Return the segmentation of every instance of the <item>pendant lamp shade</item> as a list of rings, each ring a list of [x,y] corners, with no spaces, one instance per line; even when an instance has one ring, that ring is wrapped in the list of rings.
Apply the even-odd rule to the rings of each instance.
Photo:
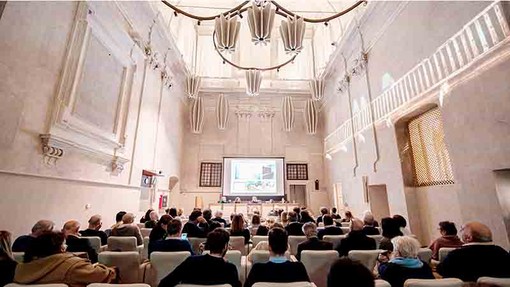
[[[291,96],[287,96],[283,98],[282,109],[283,129],[288,132],[292,130],[294,123],[294,108]]]
[[[218,128],[221,130],[225,130],[228,121],[229,113],[229,106],[228,99],[223,95],[225,94],[220,94],[218,97],[216,109],[216,115]]]
[[[255,96],[259,95],[261,83],[262,81],[262,74],[260,70],[257,70],[253,69],[251,70],[247,70],[246,73],[246,82],[247,80],[246,91],[247,95],[251,96]]]
[[[190,113],[190,119],[191,129],[192,133],[196,134],[200,134],[202,131],[204,120],[204,109],[201,97],[197,97],[193,99],[192,98],[192,103]]]
[[[317,78],[310,81],[310,90],[312,97],[313,100],[315,101],[319,101],[323,99],[324,97],[325,86],[325,82],[323,79]]]
[[[270,3],[262,3],[258,6],[254,1],[251,7],[248,8],[248,23],[252,38],[252,42],[256,44],[262,44],[267,45],[270,41],[271,32],[273,27],[275,14],[275,9],[272,8]]]
[[[215,32],[216,40],[219,51],[226,51],[231,53],[235,51],[235,49],[240,29],[240,24],[236,15],[232,17],[229,15],[226,16],[222,14],[215,19]]]
[[[201,80],[200,76],[196,75],[188,75],[186,79],[185,91],[189,98],[193,98],[193,99],[198,97],[199,89],[200,91]]]
[[[308,134],[312,135],[316,134],[318,122],[318,114],[316,106],[314,100],[310,99],[308,99],[305,104],[304,114],[305,124],[306,130]]]
[[[303,41],[305,30],[305,24],[304,19],[296,16],[291,17],[287,17],[287,21],[283,20],[281,23],[280,30],[281,37],[283,41],[284,47],[285,52],[289,54],[296,54],[300,53],[303,48]]]

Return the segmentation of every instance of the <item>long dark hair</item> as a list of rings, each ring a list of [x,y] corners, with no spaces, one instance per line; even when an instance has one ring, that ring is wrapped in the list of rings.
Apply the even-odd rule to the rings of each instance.
[[[62,253],[62,247],[65,240],[65,235],[61,232],[46,232],[34,239],[28,247],[24,255],[24,263],[27,263],[37,259],[47,257],[56,254]]]
[[[301,215],[301,219],[300,221],[301,223],[314,222],[315,224],[315,221],[310,215],[308,211],[304,210],[302,210],[300,214]]]
[[[235,232],[244,230],[244,220],[242,215],[238,214],[237,214],[233,216],[231,227],[231,231]]]
[[[398,223],[394,218],[386,217],[381,220],[382,234],[382,236],[391,239],[397,236],[401,236],[403,235],[401,231],[400,232],[400,227]]]
[[[140,223],[144,223],[148,221],[151,221],[150,214],[150,213],[155,210],[152,209],[148,209],[145,214],[144,217],[143,217],[140,219]]]

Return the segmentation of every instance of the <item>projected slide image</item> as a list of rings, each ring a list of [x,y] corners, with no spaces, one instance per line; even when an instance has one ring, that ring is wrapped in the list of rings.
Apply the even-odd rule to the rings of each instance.
[[[238,161],[234,160],[232,163],[232,191],[239,193],[243,193],[250,194],[259,192],[262,193],[272,193],[276,192],[276,163],[273,161],[258,160],[260,161],[244,161],[240,160]]]

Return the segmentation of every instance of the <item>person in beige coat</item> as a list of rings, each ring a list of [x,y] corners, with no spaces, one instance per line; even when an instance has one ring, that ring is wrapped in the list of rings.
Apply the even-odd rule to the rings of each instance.
[[[66,247],[64,243],[65,239],[64,235],[59,232],[48,232],[38,237],[33,243],[24,255],[24,263],[20,264],[16,267],[14,278],[14,282],[22,284],[37,284],[60,283],[66,284],[70,287],[84,287],[91,283],[109,283],[116,278],[116,274],[115,270],[100,264],[92,264],[87,260],[65,252]]]

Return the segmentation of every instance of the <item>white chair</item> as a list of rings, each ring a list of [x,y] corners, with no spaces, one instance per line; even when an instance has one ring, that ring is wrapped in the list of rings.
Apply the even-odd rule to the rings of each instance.
[[[145,228],[145,224],[143,223],[138,223],[136,224],[140,229]]]
[[[258,263],[264,263],[269,261],[270,255],[269,251],[265,250],[254,250],[252,254],[252,262],[253,264]],[[286,258],[290,259],[290,255],[291,255],[289,251],[286,251],[285,256]]]
[[[341,227],[350,227],[350,222],[341,222]]]
[[[259,282],[252,285],[254,287],[310,287],[314,286],[314,284],[309,282],[297,282],[285,283],[265,282]]]
[[[142,237],[149,237],[152,230],[152,228],[140,228],[140,230]]]
[[[305,250],[301,252],[301,261],[305,267],[307,271],[309,277],[311,281],[315,283],[319,287],[327,287],[327,278],[331,266],[339,257],[338,251],[332,250],[317,251],[313,250]]]
[[[85,236],[83,236],[81,237],[88,240],[91,247],[95,249],[96,253],[100,253],[102,251],[101,248],[101,238],[96,236],[89,236],[91,237]]]
[[[152,252],[150,256],[151,267],[155,269],[156,274],[155,283],[156,287],[162,279],[170,273],[187,258],[190,256],[190,253],[186,251],[181,251],[177,252]]]
[[[429,264],[431,263],[432,255],[432,250],[428,248],[420,248],[418,254],[418,258],[423,261]]]
[[[139,252],[134,251],[118,252],[105,251],[98,254],[98,262],[110,267],[117,267],[119,270],[120,278],[123,283],[135,283],[140,282],[140,259]]]
[[[324,241],[331,242],[333,245],[333,249],[335,249],[339,246],[342,239],[346,238],[346,235],[325,235],[323,238]]]
[[[14,283],[10,283],[4,286],[5,287],[68,287],[68,285],[66,284],[61,283],[43,284],[29,284],[29,285]]]
[[[344,234],[348,234],[350,231],[350,227],[344,227],[342,226],[341,228]]]
[[[252,237],[252,243],[253,249],[256,245],[257,246],[258,243],[262,241],[268,241],[268,236],[258,236],[256,235]]]
[[[458,248],[450,248],[442,247],[444,248],[440,248],[438,254],[438,258],[440,262],[443,262],[444,260],[450,252]]]
[[[229,244],[233,250],[237,250],[241,252],[243,256],[247,255],[245,242],[245,238],[242,236],[230,236]]]
[[[24,256],[24,252],[12,252],[14,260],[19,263],[23,263]]]
[[[150,287],[150,285],[142,283],[124,284],[118,284],[100,283],[90,283],[92,284],[88,284],[87,287]]]
[[[375,287],[391,287],[391,285],[386,281],[381,279],[377,279],[376,281],[375,279]]]
[[[188,238],[188,242],[189,241],[191,246],[194,253],[195,254],[199,254],[200,248],[200,244],[204,243],[206,240],[206,238]]]
[[[463,282],[462,280],[455,278],[448,278],[446,279],[409,279],[404,282],[404,287],[462,287],[464,283]]]
[[[291,255],[296,255],[297,253],[297,248],[298,244],[307,240],[306,236],[288,236],[288,242],[290,246],[290,251]]]
[[[510,278],[503,278],[485,277],[482,277],[478,278],[477,282],[479,286],[491,286],[506,287],[510,287]]]
[[[149,241],[150,241],[149,237],[144,237],[143,240],[143,244],[142,259],[144,259],[144,260],[149,258],[148,255],[148,249]]]
[[[203,285],[187,284],[179,284],[175,286],[178,287],[209,287],[233,287],[229,284],[212,285]]]
[[[243,268],[242,263],[242,256],[240,251],[238,250],[228,250],[225,256],[224,257],[227,261],[235,265],[237,269],[239,276],[241,282],[244,282],[245,274],[245,268]],[[202,254],[209,254],[210,252],[211,251],[207,250]]]
[[[137,241],[136,237],[120,236],[111,236],[108,239],[107,251],[137,251]]]
[[[376,241],[376,249],[378,249],[381,241],[383,238],[383,236],[381,235],[370,235],[367,237],[372,238]]]
[[[384,250],[352,250],[348,252],[348,257],[353,260],[359,261],[361,263],[371,271],[373,270],[375,266],[379,255]]]

